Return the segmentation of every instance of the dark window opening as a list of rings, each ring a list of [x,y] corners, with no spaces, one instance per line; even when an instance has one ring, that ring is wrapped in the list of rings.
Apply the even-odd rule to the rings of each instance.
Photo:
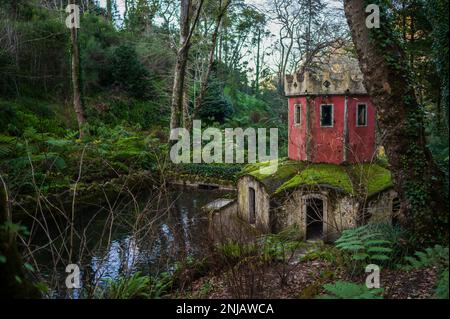
[[[394,226],[398,226],[399,224],[399,219],[400,205],[400,201],[398,197],[395,197],[392,202],[392,225]]]
[[[359,216],[358,220],[357,221],[358,226],[361,226],[365,224],[369,221],[372,216],[371,212],[366,205],[364,205],[358,216]]]
[[[219,185],[211,184],[198,184],[198,188],[200,189],[211,190],[218,189],[219,187]]]
[[[306,240],[315,239],[322,239],[323,235],[323,201],[320,199],[308,199],[306,203]]]
[[[301,105],[299,104],[295,104],[294,115],[294,124],[300,124],[301,122]]]
[[[249,187],[249,223],[251,224],[255,224],[256,220],[256,208],[255,189],[251,187]]]
[[[321,120],[320,125],[323,127],[332,127],[333,125],[333,105],[327,105],[321,105],[320,120]]]
[[[367,105],[365,104],[358,104],[357,113],[357,126],[366,126],[367,124]]]

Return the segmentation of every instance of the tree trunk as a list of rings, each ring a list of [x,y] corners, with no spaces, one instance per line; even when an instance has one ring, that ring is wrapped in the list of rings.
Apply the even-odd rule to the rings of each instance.
[[[183,100],[182,111],[183,127],[188,129],[189,130],[191,129],[190,120],[189,105],[190,101],[188,87],[187,81],[185,81],[185,83],[183,91]]]
[[[8,228],[4,227],[7,223],[11,223],[11,215],[10,215],[8,194],[6,185],[0,175],[0,256],[3,260],[0,263],[0,299],[11,298],[11,299],[36,298],[40,297],[39,290],[25,278],[25,274],[23,266],[23,262],[17,248],[16,239],[16,234],[12,233]]]
[[[107,19],[110,21],[114,20],[112,18],[113,15],[112,12],[112,0],[106,0]]]
[[[227,0],[223,8],[221,7],[218,15],[216,21],[215,28],[212,35],[212,40],[207,68],[204,76],[201,82],[200,87],[199,93],[195,101],[192,119],[197,119],[199,111],[205,95],[209,78],[214,60],[214,54],[217,43],[218,36],[220,27],[224,16],[228,7],[230,6],[231,0]]]
[[[187,63],[189,43],[186,42],[189,34],[190,12],[191,0],[180,0],[180,35],[179,44],[180,46],[177,53],[177,58],[174,75],[171,109],[170,130],[179,127],[180,119],[180,112],[183,102],[184,83]]]
[[[257,51],[256,69],[255,82],[255,94],[258,95],[259,93],[259,89],[260,71],[260,54],[261,36],[261,29],[258,29]]]
[[[364,1],[344,0],[344,9],[358,55],[360,68],[364,76],[364,83],[377,109],[378,123],[383,133],[383,144],[386,150],[394,180],[394,184],[401,203],[400,213],[406,225],[422,235],[421,241],[433,241],[439,229],[448,236],[447,221],[448,204],[446,198],[443,173],[436,166],[426,145],[423,121],[423,111],[417,102],[410,76],[410,72],[407,59],[394,35],[393,29],[384,10],[389,10],[379,2],[381,18],[380,28],[368,29],[365,24],[366,17]]]
[[[203,0],[199,0],[195,17],[191,27],[190,24],[191,0],[180,0],[180,39],[179,44],[180,46],[177,53],[177,59],[175,68],[174,77],[172,96],[171,109],[170,130],[179,127],[180,121],[180,111],[182,111],[185,85],[185,77],[191,37],[199,18],[202,5],[203,5]]]
[[[80,62],[78,40],[77,29],[75,26],[71,28],[71,67],[72,75],[73,97],[73,104],[76,115],[79,128],[79,135],[80,139],[84,137],[83,126],[86,122],[83,108],[81,99],[80,76]],[[71,0],[70,4],[75,4],[75,0]]]

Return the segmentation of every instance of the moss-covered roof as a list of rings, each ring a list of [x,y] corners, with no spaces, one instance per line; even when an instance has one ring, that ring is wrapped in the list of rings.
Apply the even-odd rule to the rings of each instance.
[[[275,193],[278,188],[284,183],[303,170],[305,166],[304,162],[295,161],[291,161],[286,159],[280,159],[278,163],[278,167],[275,173],[271,174],[265,174],[263,169],[270,166],[270,162],[263,162],[252,164],[246,165],[241,174],[241,176],[245,175],[249,175],[253,177],[259,181],[264,184],[269,194]]]
[[[278,194],[303,186],[318,186],[336,189],[353,195],[360,194],[365,195],[369,197],[386,189],[392,187],[391,175],[390,171],[376,164],[357,164],[347,165],[325,164],[315,164],[304,162],[281,159],[278,164],[278,168],[276,172],[272,174],[265,174],[259,170],[270,165],[268,162],[247,165],[244,169],[240,176],[249,175],[264,184],[269,194]]]

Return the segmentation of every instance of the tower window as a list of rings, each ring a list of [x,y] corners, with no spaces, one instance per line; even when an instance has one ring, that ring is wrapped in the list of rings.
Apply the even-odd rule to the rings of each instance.
[[[294,124],[301,124],[301,105],[299,104],[295,104],[294,107]]]
[[[329,104],[323,104],[322,106],[321,104],[320,115],[320,126],[323,127],[333,127],[333,105]]]
[[[367,126],[367,105],[365,104],[358,104],[357,109],[357,126]]]

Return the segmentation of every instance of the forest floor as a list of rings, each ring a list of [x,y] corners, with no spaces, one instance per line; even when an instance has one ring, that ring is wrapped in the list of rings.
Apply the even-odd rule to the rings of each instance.
[[[365,274],[357,276],[351,276],[341,269],[335,269],[329,261],[318,260],[299,262],[289,267],[287,284],[280,286],[280,277],[286,269],[280,262],[265,268],[261,271],[257,271],[251,276],[241,275],[231,272],[211,273],[194,281],[189,288],[175,294],[177,298],[193,298],[216,299],[241,298],[310,299],[325,293],[323,285],[327,283],[333,283],[340,280],[353,282],[358,284],[365,283]],[[426,299],[433,298],[437,277],[437,269],[432,267],[408,271],[387,269],[381,271],[381,286],[384,290],[383,298],[388,299]],[[242,282],[250,282],[254,283],[252,289],[244,288]]]

